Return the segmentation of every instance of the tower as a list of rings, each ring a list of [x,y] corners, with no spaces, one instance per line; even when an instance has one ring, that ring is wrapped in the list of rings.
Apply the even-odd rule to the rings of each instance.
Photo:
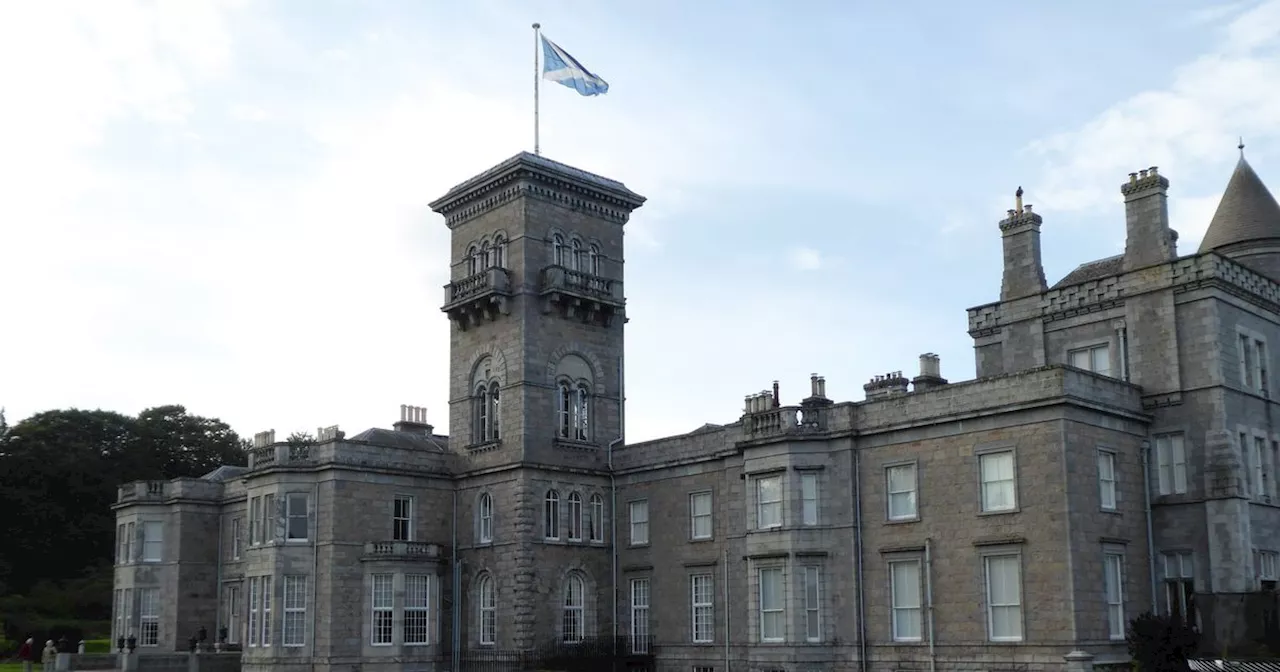
[[[604,447],[618,437],[625,306],[623,291],[623,225],[645,199],[618,182],[524,152],[457,186],[431,205],[451,229],[451,282],[446,286],[443,310],[451,320],[450,445],[456,453],[472,456],[479,466],[524,461],[582,466],[600,462]]]

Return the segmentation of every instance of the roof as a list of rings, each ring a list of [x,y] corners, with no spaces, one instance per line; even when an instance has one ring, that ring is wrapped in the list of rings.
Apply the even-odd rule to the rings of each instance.
[[[411,432],[406,432],[377,428],[371,428],[349,438],[348,441],[355,441],[383,447],[413,450],[423,450],[433,452],[446,452],[447,437]]]
[[[1199,249],[1201,253],[1232,244],[1256,240],[1280,238],[1280,205],[1242,155],[1229,181],[1216,211],[1205,234]]]
[[[1123,270],[1123,254],[1083,263],[1050,288],[1054,289],[1071,286],[1090,281],[1121,274]]]
[[[246,466],[222,465],[199,478],[202,480],[216,482],[225,482],[241,476],[249,470]]]
[[[624,183],[523,151],[479,174],[453,187],[443,196],[428,205],[435,211],[441,212],[449,209],[463,199],[490,186],[505,176],[524,169],[566,180],[625,202],[633,208],[639,207],[647,199],[625,187]]]

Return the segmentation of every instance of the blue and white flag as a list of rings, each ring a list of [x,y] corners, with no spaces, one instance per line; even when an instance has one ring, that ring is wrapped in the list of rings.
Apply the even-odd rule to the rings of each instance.
[[[574,89],[583,96],[592,96],[607,93],[609,86],[607,82],[584,67],[574,58],[553,42],[542,36],[543,58],[543,78]]]

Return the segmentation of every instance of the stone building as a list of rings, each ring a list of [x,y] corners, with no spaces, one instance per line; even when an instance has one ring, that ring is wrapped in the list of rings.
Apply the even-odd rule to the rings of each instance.
[[[1124,254],[1083,264],[1051,287],[1044,278],[1039,241],[1042,218],[1020,199],[999,225],[1005,260],[999,301],[968,310],[977,378],[948,383],[934,354],[921,355],[919,376],[893,372],[870,379],[863,402],[828,400],[823,376],[812,376],[804,399],[783,399],[776,383],[746,397],[741,418],[652,442],[623,443],[623,225],[645,200],[623,184],[523,152],[454,188],[432,205],[452,231],[452,276],[442,306],[451,324],[449,437],[434,433],[423,408],[401,407],[398,423],[349,436],[331,426],[307,443],[258,434],[246,466],[225,466],[202,478],[126,484],[115,507],[120,533],[115,592],[117,634],[136,634],[144,651],[181,649],[200,626],[242,648],[248,669],[446,670],[463,655],[619,636],[626,651],[652,652],[672,670],[711,670],[1062,669],[1065,656],[1097,663],[1124,658],[1124,624],[1143,610],[1169,611],[1216,632],[1238,627],[1226,598],[1275,586],[1280,539],[1275,472],[1280,460],[1269,343],[1280,343],[1280,207],[1242,156],[1199,251],[1179,257],[1167,213],[1168,180],[1153,167],[1130,175],[1121,187],[1127,236]]]

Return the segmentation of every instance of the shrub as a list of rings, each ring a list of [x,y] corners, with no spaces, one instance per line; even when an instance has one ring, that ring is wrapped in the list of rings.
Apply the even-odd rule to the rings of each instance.
[[[1126,633],[1128,648],[1137,670],[1144,672],[1190,672],[1188,658],[1194,655],[1198,642],[1198,633],[1180,621],[1169,616],[1158,615],[1146,612],[1131,620]]]

